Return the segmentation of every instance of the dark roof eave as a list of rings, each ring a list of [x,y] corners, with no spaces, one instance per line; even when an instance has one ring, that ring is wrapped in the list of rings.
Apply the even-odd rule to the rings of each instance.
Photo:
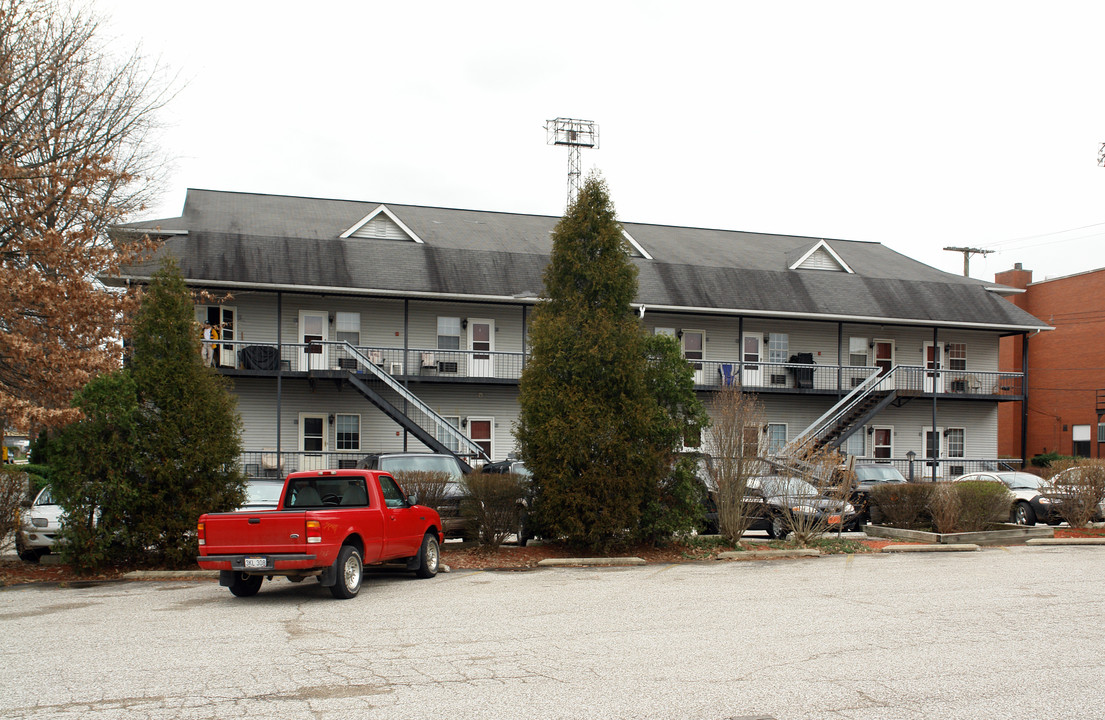
[[[871,316],[821,313],[777,311],[742,308],[700,307],[652,304],[646,301],[637,300],[633,304],[636,308],[644,307],[645,312],[658,312],[755,317],[765,317],[815,321],[970,329],[1016,333],[1041,331],[1055,329],[1044,324],[1028,325]],[[185,278],[186,285],[260,291],[336,295],[358,295],[382,297],[533,305],[541,299],[537,296],[491,295],[328,286],[281,285],[265,283],[253,283]],[[105,284],[119,286],[129,283],[147,283],[152,278],[141,276],[116,276],[102,279]]]

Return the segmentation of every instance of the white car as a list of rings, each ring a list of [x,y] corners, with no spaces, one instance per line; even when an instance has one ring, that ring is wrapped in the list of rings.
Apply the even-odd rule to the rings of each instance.
[[[1055,526],[1062,521],[1052,500],[1045,494],[1048,484],[1046,480],[1030,473],[1016,471],[986,472],[968,473],[956,478],[953,482],[970,481],[1002,482],[1014,496],[1010,514],[1010,521],[1019,525],[1033,526],[1040,521]]]
[[[61,529],[60,523],[62,509],[53,499],[51,489],[48,485],[40,491],[31,505],[23,512],[22,525],[16,537],[17,552],[20,558],[30,562],[36,562],[44,555],[50,553]]]

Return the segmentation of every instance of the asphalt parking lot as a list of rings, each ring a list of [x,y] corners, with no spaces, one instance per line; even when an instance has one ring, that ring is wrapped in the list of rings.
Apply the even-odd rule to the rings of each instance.
[[[501,572],[459,571],[420,581],[401,575],[370,575],[358,598],[339,602],[315,584],[273,581],[254,598],[237,599],[213,582],[119,582],[72,588],[33,586],[0,590],[0,632],[5,639],[0,674],[0,716],[7,718],[388,718],[683,718],[709,720],[741,718],[878,720],[976,718],[1092,718],[1105,714],[1105,547],[1015,547],[949,554],[833,556],[814,559]]]

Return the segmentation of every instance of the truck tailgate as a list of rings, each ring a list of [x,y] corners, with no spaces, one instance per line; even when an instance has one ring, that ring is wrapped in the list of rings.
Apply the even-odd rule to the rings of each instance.
[[[305,513],[292,511],[263,511],[208,514],[205,518],[206,544],[200,549],[203,555],[263,553],[301,553],[306,549]]]

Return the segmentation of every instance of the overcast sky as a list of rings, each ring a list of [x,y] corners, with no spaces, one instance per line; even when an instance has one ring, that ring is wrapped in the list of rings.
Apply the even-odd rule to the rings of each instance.
[[[148,216],[179,216],[188,187],[553,215],[564,212],[569,153],[546,145],[545,121],[559,116],[595,120],[600,127],[600,149],[583,151],[582,168],[602,171],[622,220],[878,242],[943,270],[962,273],[963,254],[942,251],[948,245],[997,250],[971,259],[971,276],[986,279],[1020,261],[1038,279],[1105,267],[1105,168],[1097,166],[1098,149],[1105,139],[1104,2],[938,2],[573,2],[301,2],[88,0],[107,20],[105,31],[119,49],[136,45],[181,78],[183,88],[163,114],[162,147],[175,161],[162,202]]]

